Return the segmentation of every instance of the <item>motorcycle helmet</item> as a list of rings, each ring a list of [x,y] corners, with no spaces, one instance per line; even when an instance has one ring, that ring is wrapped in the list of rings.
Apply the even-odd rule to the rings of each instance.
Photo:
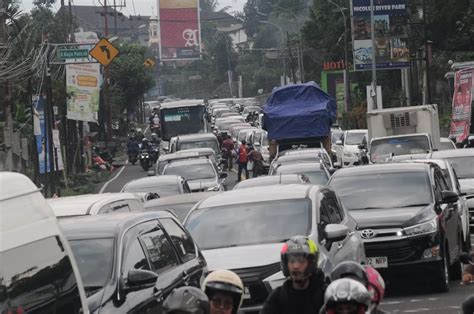
[[[170,314],[176,313],[197,314],[208,314],[210,310],[209,307],[209,302],[208,298],[205,293],[198,288],[194,287],[181,287],[173,290],[163,303],[163,313]]]
[[[156,133],[152,133],[151,136],[152,140],[156,140],[157,138],[157,134]]]
[[[351,261],[344,261],[335,266],[330,275],[332,282],[338,279],[347,278],[353,279],[358,281],[366,287],[368,287],[369,280],[367,275],[366,270],[363,266],[355,262]]]
[[[305,271],[305,275],[308,276],[316,271],[318,263],[319,255],[319,251],[318,247],[314,241],[304,236],[294,236],[286,242],[283,246],[281,250],[281,267],[283,274],[288,278],[290,274],[288,266],[289,256],[294,255],[301,255],[305,256],[308,260],[308,266]]]
[[[235,273],[229,270],[216,270],[208,275],[205,279],[202,285],[202,289],[207,296],[210,301],[215,293],[219,293],[229,294],[234,300],[233,304],[232,313],[236,314],[241,305],[243,300],[243,296],[244,288],[243,283],[240,277]]]
[[[148,140],[145,136],[142,140],[143,145],[144,144],[147,144],[148,142]]]
[[[382,277],[378,271],[374,268],[371,266],[365,266],[365,270],[368,278],[368,285],[367,287],[371,297],[371,302],[376,304],[377,305],[380,303],[384,296],[385,292],[385,283]]]
[[[338,314],[342,312],[341,308],[345,308],[344,313],[355,314],[365,314],[370,304],[370,296],[366,287],[358,281],[347,278],[343,278],[332,282],[326,290],[325,295],[326,314]]]

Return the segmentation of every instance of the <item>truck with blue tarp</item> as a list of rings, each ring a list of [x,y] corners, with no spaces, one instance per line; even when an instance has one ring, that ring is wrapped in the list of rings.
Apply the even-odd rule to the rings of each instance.
[[[325,92],[314,82],[309,83],[289,85],[275,89],[267,100],[263,110],[264,115],[263,120],[263,127],[268,133],[268,138],[275,147],[271,147],[270,151],[273,151],[275,156],[281,151],[297,147],[324,147],[330,156],[331,154],[331,127],[336,120],[336,115],[337,105],[335,99]]]

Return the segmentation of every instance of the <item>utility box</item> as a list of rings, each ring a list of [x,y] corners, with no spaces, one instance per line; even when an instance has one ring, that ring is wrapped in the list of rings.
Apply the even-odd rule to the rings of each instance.
[[[391,108],[379,110],[375,110],[367,113],[367,117],[369,142],[375,138],[400,135],[417,134],[426,133],[431,135],[432,144],[434,149],[438,149],[440,146],[440,133],[438,112],[437,105],[425,105],[421,106],[418,106]]]

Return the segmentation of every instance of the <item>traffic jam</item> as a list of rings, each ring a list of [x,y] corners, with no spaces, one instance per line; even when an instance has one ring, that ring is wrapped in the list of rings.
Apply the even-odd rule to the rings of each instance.
[[[135,169],[137,176],[114,192],[45,199],[37,186],[20,173],[0,172],[1,248],[0,306],[1,313],[292,313],[473,313],[474,254],[471,249],[474,224],[474,151],[472,134],[466,148],[440,136],[437,107],[430,105],[373,110],[367,114],[368,130],[343,130],[334,124],[336,112],[335,100],[313,83],[288,85],[274,90],[263,106],[254,99],[165,100],[152,107],[148,125],[131,130],[125,150],[129,159],[123,169]]]

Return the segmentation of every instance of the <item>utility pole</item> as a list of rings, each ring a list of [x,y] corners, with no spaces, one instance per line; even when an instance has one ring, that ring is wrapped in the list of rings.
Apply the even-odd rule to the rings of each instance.
[[[112,137],[112,113],[110,101],[109,96],[109,70],[108,66],[104,66],[104,71],[104,111],[106,115],[106,142],[111,141]],[[109,36],[108,23],[107,0],[104,0],[104,36],[107,37]]]
[[[372,89],[371,87],[372,106],[375,108],[368,108],[368,112],[372,111],[373,109],[378,108],[377,103],[377,88],[376,65],[376,51],[375,36],[374,13],[374,0],[370,0],[370,11],[371,31],[372,53],[372,84],[371,82]]]
[[[50,192],[52,196],[56,191],[55,186],[55,179],[57,159],[57,154],[55,154],[55,149],[53,141],[53,130],[55,127],[55,122],[53,106],[53,97],[51,79],[50,51],[49,42],[47,45],[47,56],[46,79],[45,81],[46,85],[46,106],[44,111],[45,119],[45,127],[47,143],[47,148],[45,144],[46,151],[45,156],[48,156],[47,161],[49,164],[49,174],[47,165],[45,160],[45,175],[49,177]]]

